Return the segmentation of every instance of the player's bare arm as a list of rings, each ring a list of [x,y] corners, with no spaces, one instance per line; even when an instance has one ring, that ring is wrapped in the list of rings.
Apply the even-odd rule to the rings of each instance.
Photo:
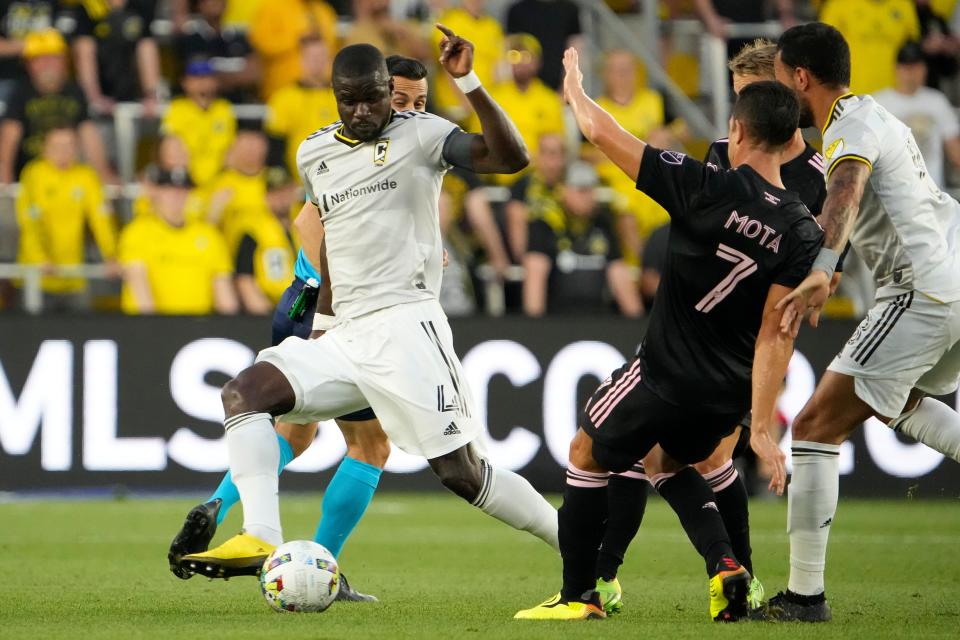
[[[473,90],[467,91],[465,95],[476,113],[481,124],[482,133],[478,135],[465,134],[462,141],[454,141],[453,144],[470,144],[467,153],[471,166],[465,167],[477,173],[516,173],[529,165],[529,153],[517,128],[500,106],[494,101],[482,86],[477,85]],[[472,72],[474,45],[441,24],[436,27],[445,35],[440,43],[440,64],[455,79],[463,78]]]
[[[818,221],[824,231],[824,247],[838,254],[842,251],[848,240],[858,213],[865,187],[871,173],[871,168],[863,162],[852,160],[841,160],[832,171],[827,183],[827,196]],[[800,285],[780,301],[777,308],[783,310],[780,326],[782,331],[790,333],[792,337],[796,337],[803,317],[809,312],[811,326],[818,326],[820,312],[831,291],[832,274],[815,268]]]
[[[587,95],[582,84],[583,75],[580,69],[577,51],[573,48],[568,48],[564,55],[565,77],[563,87],[564,97],[574,113],[579,128],[588,141],[599,149],[629,177],[634,180],[638,177],[641,161],[646,143],[632,135],[620,126],[615,119]]]
[[[305,255],[315,269],[319,270],[319,258],[321,245],[324,235],[324,231],[318,208],[310,202],[306,202],[301,209],[294,221],[300,239],[300,243]]]
[[[792,292],[789,288],[775,284],[770,287],[764,307],[762,323],[757,337],[752,372],[752,421],[750,445],[759,458],[768,464],[772,472],[769,489],[782,496],[786,481],[785,454],[780,450],[778,442],[771,436],[770,428],[773,423],[777,398],[793,351],[793,337],[779,330],[780,313],[777,304]]]

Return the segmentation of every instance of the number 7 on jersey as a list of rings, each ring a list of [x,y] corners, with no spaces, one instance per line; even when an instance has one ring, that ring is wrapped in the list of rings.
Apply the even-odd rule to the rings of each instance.
[[[731,293],[738,283],[757,271],[758,267],[755,260],[731,247],[721,243],[718,247],[716,255],[726,261],[734,263],[733,269],[696,305],[696,309],[704,313],[708,313],[718,304]]]

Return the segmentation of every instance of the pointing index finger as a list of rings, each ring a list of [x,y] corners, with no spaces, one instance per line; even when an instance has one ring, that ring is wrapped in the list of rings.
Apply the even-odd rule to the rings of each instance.
[[[450,29],[442,24],[436,23],[435,25],[438,30],[448,37],[451,38],[455,37],[454,32]]]

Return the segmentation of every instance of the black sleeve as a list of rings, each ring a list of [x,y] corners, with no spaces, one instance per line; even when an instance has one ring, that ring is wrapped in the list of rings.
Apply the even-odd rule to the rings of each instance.
[[[553,261],[556,257],[556,248],[557,240],[556,235],[552,228],[543,220],[537,220],[530,223],[529,227],[528,248],[528,252],[535,252],[545,254]]]
[[[6,109],[3,114],[3,119],[8,119],[17,121],[22,124],[26,124],[26,105],[28,98],[28,88],[25,82],[20,82],[15,88],[6,105]]]
[[[774,283],[790,288],[796,287],[806,278],[823,243],[823,231],[812,217],[806,217],[792,226],[784,239],[784,249],[786,257],[774,278]]]
[[[277,168],[283,169],[284,173],[289,173],[286,160],[286,152],[287,142],[285,137],[279,136],[268,135],[268,153],[266,161],[266,165],[272,169]]]
[[[80,85],[72,84],[64,91],[71,94],[72,97],[78,102],[80,106],[75,124],[78,125],[85,121],[90,120],[90,111],[88,102],[86,96],[79,86]]]
[[[140,2],[132,3],[131,10],[139,16],[143,21],[143,28],[141,32],[141,38],[145,38],[152,37],[152,24],[155,19],[157,10],[157,3],[153,0],[141,0]]]
[[[93,36],[96,24],[89,14],[87,8],[82,5],[73,9],[72,14],[76,21],[76,26],[72,33],[75,36]]]
[[[726,142],[714,141],[709,147],[704,161],[707,163],[711,163],[722,168],[728,168],[729,164],[728,154],[727,152],[728,146]]]
[[[609,208],[605,207],[600,215],[599,224],[607,238],[608,242],[608,247],[606,257],[608,263],[623,259],[620,237],[616,227],[616,219],[615,215]]]
[[[522,177],[510,186],[510,200],[515,200],[526,203],[526,195],[530,182],[530,177],[528,173]]]
[[[720,175],[719,170],[704,164],[682,153],[669,150],[663,150],[647,145],[643,153],[639,175],[636,182],[636,187],[662,206],[672,218],[685,216],[693,201],[707,185],[708,180]]]
[[[642,259],[642,268],[645,270],[649,269],[661,273],[664,271],[667,256],[670,228],[668,223],[658,228],[652,232],[643,248]]]
[[[242,238],[236,256],[235,275],[254,275],[254,257],[257,246],[256,242],[252,236],[245,234]]]
[[[196,34],[191,34],[187,35],[181,35],[176,39],[174,49],[178,58],[181,63],[185,64],[193,58],[207,54],[207,50],[203,38]]]

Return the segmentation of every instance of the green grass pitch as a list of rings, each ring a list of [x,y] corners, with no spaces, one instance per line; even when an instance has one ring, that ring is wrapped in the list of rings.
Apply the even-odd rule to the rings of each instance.
[[[622,571],[626,611],[605,621],[543,623],[511,620],[514,611],[534,605],[558,591],[560,559],[538,540],[510,529],[447,495],[384,494],[379,494],[341,557],[342,567],[356,587],[380,596],[381,604],[336,604],[324,614],[275,614],[263,602],[256,579],[179,581],[166,570],[165,548],[194,499],[131,499],[119,501],[45,501],[0,503],[0,548],[7,577],[0,582],[0,637],[89,640],[97,638],[273,639],[316,638],[358,639],[585,638],[792,638],[960,638],[960,505],[957,500],[842,502],[833,529],[828,561],[828,592],[836,618],[829,626],[751,623],[721,626],[707,620],[707,584],[702,566],[667,505],[652,498],[646,521]],[[770,595],[785,585],[788,557],[785,502],[753,502],[754,563]],[[319,495],[286,495],[282,498],[286,538],[311,538],[319,508]],[[221,540],[239,528],[239,510],[233,511],[216,538]]]

